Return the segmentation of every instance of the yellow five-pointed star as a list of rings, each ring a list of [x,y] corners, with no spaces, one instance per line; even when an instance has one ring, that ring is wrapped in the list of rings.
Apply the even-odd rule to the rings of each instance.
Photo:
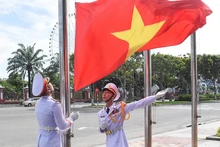
[[[126,57],[126,60],[134,53],[142,47],[151,40],[154,36],[159,30],[161,28],[165,21],[161,21],[161,22],[145,26],[139,13],[136,7],[134,7],[132,21],[131,28],[132,29],[119,32],[111,33],[115,36],[120,39],[127,41],[129,44],[129,50]]]

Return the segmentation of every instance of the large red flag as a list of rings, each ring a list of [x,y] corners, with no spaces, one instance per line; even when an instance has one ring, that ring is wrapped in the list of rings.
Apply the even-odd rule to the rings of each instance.
[[[92,3],[76,3],[76,37],[74,59],[75,57],[74,74],[74,87],[76,91],[106,76],[114,71],[128,59],[134,52],[175,45],[182,43],[185,39],[199,28],[206,24],[206,17],[213,12],[200,0],[179,0],[177,1],[161,0],[99,0]]]

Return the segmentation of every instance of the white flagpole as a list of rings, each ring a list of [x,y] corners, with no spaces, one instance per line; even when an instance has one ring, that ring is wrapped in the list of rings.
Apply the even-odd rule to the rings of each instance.
[[[144,51],[144,80],[145,92],[145,96],[150,96],[151,94],[152,77],[151,62],[151,57],[150,50],[146,50],[148,51]],[[150,104],[147,108],[146,106],[144,112],[145,128],[145,147],[151,147],[152,145],[152,107]]]
[[[197,100],[197,61],[196,44],[196,33],[195,33],[191,35],[191,79],[192,101],[192,119],[192,146],[194,147],[198,147],[198,128],[197,123],[198,123]]]
[[[69,32],[68,23],[68,18],[69,10],[68,12],[69,1],[67,0],[59,0],[58,3],[59,29],[59,44],[60,64],[60,97],[61,103],[63,107],[63,112],[65,117],[68,117],[70,114],[70,93],[69,66],[69,58],[68,37]],[[68,133],[63,136],[63,147],[71,147],[71,133],[69,129],[68,132]]]

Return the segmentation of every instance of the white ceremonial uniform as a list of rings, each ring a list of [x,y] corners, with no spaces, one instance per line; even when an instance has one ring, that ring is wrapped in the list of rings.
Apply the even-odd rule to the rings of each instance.
[[[38,141],[37,147],[62,147],[61,136],[63,134],[56,130],[58,129],[63,130],[64,130],[70,127],[72,122],[65,118],[62,112],[61,103],[56,100],[55,100],[50,96],[42,96],[37,102],[36,104],[35,111],[37,119],[39,125],[38,136]],[[48,127],[48,131],[47,129]]]
[[[114,102],[110,108],[109,113],[106,112],[106,107],[105,107],[101,110],[98,112],[99,122],[99,127],[103,120],[104,121],[108,123],[108,127],[104,130],[98,130],[102,133],[106,133],[106,147],[128,147],[128,143],[124,132],[123,127],[124,119],[122,118],[122,114],[121,103],[124,103],[122,102]],[[135,110],[136,109],[145,107],[155,102],[155,96],[150,96],[137,101],[126,104],[126,106],[124,108],[124,114],[126,115],[131,111]],[[108,135],[107,134],[108,130],[110,130],[113,132]],[[113,122],[113,120],[118,120],[115,122]]]

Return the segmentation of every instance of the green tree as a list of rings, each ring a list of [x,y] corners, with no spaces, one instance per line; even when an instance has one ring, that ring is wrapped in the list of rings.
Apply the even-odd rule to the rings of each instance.
[[[181,56],[175,56],[157,53],[158,54],[152,54],[152,82],[158,85],[162,90],[166,87],[178,87],[181,92],[189,94],[191,89],[191,54],[185,54]],[[95,87],[102,88],[107,82],[114,82],[125,90],[125,89],[130,91],[129,94],[134,93],[135,98],[141,97],[144,93],[144,59],[142,53],[136,53],[131,56],[128,60],[115,71],[111,74],[100,80],[95,83]],[[220,63],[219,56],[213,56],[212,63],[213,67],[211,69],[208,61],[206,61],[202,64],[200,61],[201,55],[198,55],[198,75],[202,76],[207,77],[207,80],[212,79],[214,76],[214,81],[219,82],[220,77],[219,73],[220,67]],[[201,67],[202,69],[204,71],[201,71]],[[126,96],[121,96],[124,98]],[[209,76],[206,74],[210,74]],[[209,68],[206,67],[209,66]],[[128,95],[131,96],[133,95]]]
[[[180,89],[185,90],[189,90],[190,84],[190,64],[189,55],[177,56],[168,55],[164,54],[157,53],[152,55],[152,81],[153,83],[158,85],[161,89],[164,89],[166,87],[177,87]]]
[[[220,56],[218,55],[203,54],[203,55],[198,56],[198,70],[200,74],[206,81],[207,84],[209,79],[210,80],[211,80],[214,85],[215,98],[216,100],[216,83],[220,76]]]
[[[22,75],[24,80],[24,78],[26,74],[27,71],[28,76],[28,80],[29,94],[30,97],[31,93],[31,74],[33,74],[38,71],[40,71],[43,67],[44,62],[44,58],[48,56],[39,54],[44,51],[41,48],[35,51],[34,48],[35,44],[32,46],[28,46],[26,47],[22,44],[18,44],[19,48],[14,52],[12,52],[12,55],[14,55],[12,58],[8,58],[8,64],[7,71],[11,73],[9,75],[18,73]]]
[[[0,80],[0,85],[4,87],[4,99],[7,100],[12,98],[12,94],[13,95],[16,88],[16,87],[7,82],[7,80]]]
[[[23,93],[24,84],[27,84],[25,83],[24,82],[19,74],[10,74],[9,79],[8,77],[7,82],[15,87],[14,90],[14,91],[19,97],[18,98],[22,97]]]
[[[59,91],[60,83],[59,77],[60,71],[60,58],[59,53],[57,53],[52,57],[51,57],[49,66],[44,69],[43,72],[44,76],[50,77],[51,84],[52,82],[53,84]],[[74,84],[73,79],[74,73],[73,75],[74,71],[74,66],[73,68],[74,62],[74,54],[71,54],[69,57],[69,67],[70,71],[69,69],[70,79],[70,85],[73,85]]]
[[[143,78],[145,77],[140,77],[139,74],[143,73],[143,53],[137,52],[136,52],[122,65],[115,71],[104,79],[108,79],[109,82],[110,81],[116,83],[118,86],[122,88],[122,97],[126,99],[125,100],[127,99],[126,90],[129,90],[129,94],[134,94],[132,95],[130,95],[133,100],[135,98],[134,95],[140,95],[142,96],[143,90]],[[140,88],[137,87],[141,85],[142,87]],[[142,80],[139,80],[140,79]]]
[[[47,67],[43,70],[43,74],[45,77],[49,77],[50,78],[50,82],[52,83],[55,88],[56,89],[60,87],[59,76],[60,71],[58,70],[60,69],[59,66],[59,53],[57,53],[52,57],[51,57],[49,66]]]
[[[18,100],[22,98],[23,96],[23,81],[20,75],[18,74],[11,74],[8,78],[7,80],[0,80],[0,86],[1,84],[4,88],[4,99],[16,99]],[[24,83],[27,84],[27,82]]]
[[[191,58],[190,54],[185,55],[185,53],[183,56],[179,56],[178,58],[179,60],[178,64],[178,68],[179,72],[177,76],[178,80],[177,78],[178,87],[183,90],[182,91],[187,93],[188,94],[190,93],[191,85]]]
[[[74,54],[71,54],[69,60],[70,76],[70,86],[71,84],[74,88]]]
[[[74,71],[74,54],[71,54],[69,59],[69,63],[70,73],[71,74],[73,75]]]
[[[178,62],[177,58],[171,55],[166,55],[158,53],[152,55],[152,81],[153,83],[158,85],[161,89],[164,89],[166,87],[172,87],[176,85],[173,85],[177,76],[178,72],[178,65],[177,61]]]

